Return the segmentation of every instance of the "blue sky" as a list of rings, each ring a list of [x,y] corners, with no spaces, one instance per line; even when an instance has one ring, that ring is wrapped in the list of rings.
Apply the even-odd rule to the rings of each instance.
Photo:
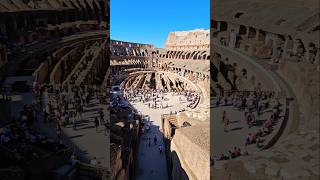
[[[210,19],[210,0],[110,0],[110,29],[111,39],[133,42],[153,44],[157,47],[163,47],[169,32],[175,31],[188,30],[199,28],[209,29]]]

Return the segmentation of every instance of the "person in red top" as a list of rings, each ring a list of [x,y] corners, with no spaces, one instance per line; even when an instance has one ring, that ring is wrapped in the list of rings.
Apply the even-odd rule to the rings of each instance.
[[[234,152],[236,156],[236,157],[241,155],[241,151],[240,148],[234,147]]]
[[[251,136],[251,143],[256,143],[256,139],[257,139],[256,133],[252,133]]]
[[[224,111],[222,117],[222,123],[226,122],[225,121],[226,115],[226,111]]]

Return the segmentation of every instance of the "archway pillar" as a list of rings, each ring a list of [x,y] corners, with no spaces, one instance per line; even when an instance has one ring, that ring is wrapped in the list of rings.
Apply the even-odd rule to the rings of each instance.
[[[255,39],[257,42],[259,40],[260,32],[260,30],[258,29],[254,29],[256,30]]]
[[[217,31],[220,31],[221,27],[221,22],[219,21],[217,21]]]

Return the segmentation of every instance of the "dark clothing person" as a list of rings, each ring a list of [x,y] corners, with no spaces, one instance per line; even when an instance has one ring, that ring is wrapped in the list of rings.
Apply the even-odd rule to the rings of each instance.
[[[96,117],[94,122],[96,129],[96,131],[98,131],[99,121]]]
[[[163,146],[161,145],[159,145],[159,150],[160,154],[162,154],[163,148]]]
[[[154,143],[156,146],[157,142],[157,137],[155,135],[154,139]]]

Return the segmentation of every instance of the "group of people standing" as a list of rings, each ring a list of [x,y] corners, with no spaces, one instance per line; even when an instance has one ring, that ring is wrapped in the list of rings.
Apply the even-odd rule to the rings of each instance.
[[[263,137],[271,133],[273,129],[274,124],[279,120],[281,111],[280,107],[281,107],[280,99],[276,97],[274,93],[270,92],[252,91],[254,92],[244,91],[239,91],[235,92],[229,92],[225,93],[223,97],[218,97],[216,103],[216,107],[223,106],[233,106],[237,110],[244,112],[244,116],[234,122],[240,122],[243,118],[243,120],[247,125],[249,129],[253,127],[259,127],[258,132],[250,132],[245,140],[244,146],[246,147],[251,144],[256,144],[258,148],[263,147],[262,143],[264,142]],[[222,112],[222,116],[221,123],[222,121],[225,133],[230,131],[229,126],[231,122],[228,115],[226,109]],[[233,153],[228,152],[233,156],[228,157],[223,154],[217,159],[223,160],[237,157],[242,154],[240,148],[236,147]],[[271,111],[271,115],[267,119],[266,121],[262,121],[257,118],[261,118],[261,115]],[[247,152],[244,154],[248,154]]]
[[[160,108],[164,109],[169,107],[168,103],[164,104],[163,101],[166,101],[165,95],[169,92],[166,90],[160,90],[148,89],[144,90],[138,89],[139,90],[135,90],[125,91],[124,95],[125,99],[129,101],[134,102],[138,101],[139,102],[148,103],[148,107],[156,109],[160,107]],[[187,107],[194,108],[199,100],[200,100],[200,94],[196,92],[191,90],[187,90],[179,91],[172,90],[172,96],[176,96],[183,95],[187,100],[187,101],[191,103],[187,105]],[[160,99],[160,102],[157,100]]]
[[[87,107],[91,104],[93,100],[98,100],[97,104],[105,101],[106,95],[102,93],[101,89],[94,85],[90,86],[85,85],[82,83],[78,86],[74,85],[62,86],[56,86],[45,84],[39,84],[35,83],[33,89],[36,97],[34,102],[36,105],[36,107],[43,107],[44,111],[44,121],[51,123],[55,122],[57,134],[58,138],[61,138],[61,126],[72,124],[74,130],[77,130],[77,126],[81,121],[85,119],[84,114],[86,106]],[[105,122],[103,107],[98,112],[98,116],[94,118],[93,123],[97,131],[99,126]]]

